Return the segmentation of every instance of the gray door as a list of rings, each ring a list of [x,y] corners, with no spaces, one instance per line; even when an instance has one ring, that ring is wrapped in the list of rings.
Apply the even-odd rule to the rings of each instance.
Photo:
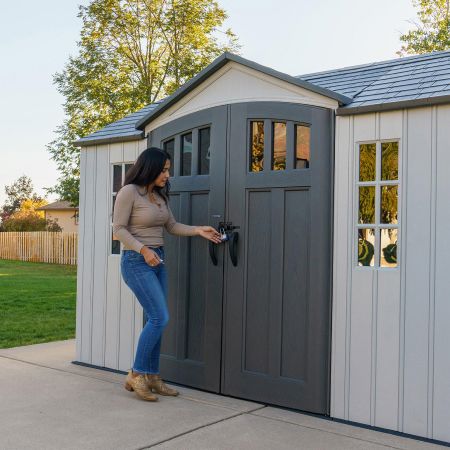
[[[169,276],[169,290],[168,303],[170,320],[162,341],[161,356],[161,373],[168,380],[216,392],[220,390],[223,265],[223,246],[214,248],[217,266],[211,262],[210,248],[206,240],[197,238],[174,237],[166,233],[165,238],[166,259]],[[153,131],[149,139],[152,145],[166,148],[172,155],[171,199],[169,204],[178,222],[189,224],[211,224],[215,226],[223,219],[225,200],[225,168],[227,107],[217,107],[176,120]]]
[[[249,103],[231,106],[228,172],[227,220],[240,227],[236,252],[237,266],[233,265],[230,259],[226,259],[225,295],[226,301],[224,337],[224,362],[222,393],[318,413],[328,413],[329,368],[331,244],[332,112],[322,108],[280,103]]]
[[[167,380],[235,396],[320,413],[328,413],[331,247],[332,111],[321,108],[282,103],[257,102],[218,107],[183,117],[159,128],[152,133],[151,140],[154,145],[163,146],[173,153],[172,208],[178,220],[185,223],[218,225],[220,221],[230,225],[230,241],[215,248],[215,254],[211,255],[206,240],[166,237],[169,278],[169,304],[171,320],[163,339],[161,371]],[[205,128],[210,128],[209,174],[200,174],[205,153],[201,143]]]

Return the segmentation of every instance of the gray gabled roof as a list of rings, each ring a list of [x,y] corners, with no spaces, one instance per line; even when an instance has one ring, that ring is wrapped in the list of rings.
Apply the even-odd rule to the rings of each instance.
[[[299,76],[302,79],[353,98],[352,102],[338,109],[337,114],[353,114],[359,112],[394,109],[446,102],[450,102],[450,51],[444,51],[363,65]]]
[[[156,102],[146,106],[138,111],[128,115],[121,119],[108,125],[101,129],[89,135],[74,142],[74,145],[81,146],[86,146],[100,144],[111,143],[113,142],[143,139],[144,135],[144,132],[136,129],[136,123],[143,117],[158,106],[160,102]]]
[[[229,53],[224,53],[172,95],[161,101],[146,106],[140,110],[103,128],[96,132],[75,142],[76,145],[85,146],[111,142],[142,139],[146,125],[228,62],[232,61],[336,100],[342,105],[337,110],[337,115],[353,114],[374,111],[392,110],[407,107],[444,103],[450,103],[450,50],[362,65],[293,77]]]

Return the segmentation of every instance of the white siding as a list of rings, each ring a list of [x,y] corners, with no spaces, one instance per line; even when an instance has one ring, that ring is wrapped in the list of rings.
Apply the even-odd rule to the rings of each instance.
[[[111,164],[115,163],[134,162],[139,152],[146,147],[146,141],[138,141],[83,148],[81,152],[80,209],[80,233],[77,296],[77,323],[76,327],[77,347],[76,357],[78,361],[99,366],[122,370],[127,370],[131,366],[138,337],[142,328],[143,318],[142,309],[127,286],[122,281],[120,271],[120,255],[110,255],[111,236],[112,180]]]
[[[331,416],[445,441],[450,441],[450,366],[448,352],[450,337],[450,279],[446,265],[450,251],[450,234],[447,227],[450,222],[450,183],[448,173],[450,165],[450,105],[346,117],[337,117],[334,238],[334,271],[331,394]],[[356,267],[356,240],[355,233],[357,193],[355,183],[357,141],[400,139],[399,267],[375,269]]]
[[[429,381],[433,388],[433,401],[432,405],[433,423],[433,436],[437,439],[450,441],[450,328],[450,278],[449,274],[450,234],[449,230],[450,222],[450,178],[449,174],[450,162],[450,106],[437,108],[436,165],[436,219],[434,223],[435,229],[433,244],[435,248],[434,260],[435,264],[434,283],[435,281],[434,300],[434,370],[433,379]]]
[[[100,366],[104,366],[105,336],[106,285],[106,272],[109,230],[108,229],[108,204],[107,200],[109,189],[109,181],[108,172],[103,169],[108,165],[109,157],[106,145],[102,148],[98,147],[96,151],[96,165],[97,169],[95,179],[95,195],[94,199],[95,207],[95,218],[93,230],[94,242],[93,270],[95,274],[93,279],[92,312],[92,352],[91,363]]]

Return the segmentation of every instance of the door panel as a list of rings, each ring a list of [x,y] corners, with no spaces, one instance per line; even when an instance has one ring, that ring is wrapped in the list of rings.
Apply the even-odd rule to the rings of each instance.
[[[222,305],[223,268],[223,247],[217,246],[218,266],[213,265],[210,259],[207,240],[197,238],[177,237],[165,233],[166,260],[169,276],[169,288],[168,303],[170,318],[169,324],[164,333],[161,352],[161,372],[164,378],[168,380],[216,392],[220,392]],[[214,225],[224,216],[225,194],[225,172],[227,107],[217,107],[176,120],[153,131],[150,136],[151,145],[163,147],[164,143],[174,139],[173,148],[173,171],[174,175],[171,179],[171,208],[177,220],[182,223],[200,225],[209,224]],[[200,160],[205,154],[205,146],[201,147],[202,131],[206,127],[210,127],[209,174],[198,175],[205,170],[205,164],[201,165]],[[183,159],[183,138],[188,132],[192,137],[187,158]],[[184,161],[184,171],[192,175],[181,176]]]
[[[226,303],[225,307],[223,393],[319,413],[328,413],[330,273],[331,249],[331,112],[325,109],[291,104],[250,103],[231,106],[229,133],[227,220],[239,226],[238,266],[233,266],[227,258],[225,262]],[[287,157],[285,170],[272,170],[271,157],[272,135],[271,121],[287,122],[287,129],[292,131],[296,122],[310,125],[311,166],[306,169],[294,169],[294,136],[287,135]],[[257,119],[264,120],[264,171],[250,172],[250,122]]]
[[[219,220],[238,225],[237,266],[233,266],[230,256],[230,242],[215,247],[219,263],[214,266],[209,255],[207,242],[203,239],[166,236],[166,257],[169,273],[169,309],[171,318],[162,343],[161,372],[167,380],[226,394],[318,413],[328,413],[331,255],[331,210],[332,112],[322,108],[283,103],[257,102],[212,108],[171,122],[151,132],[151,144],[161,147],[173,137],[174,173],[172,184],[171,206],[177,220],[183,223],[218,225]],[[264,121],[263,171],[250,173],[250,125],[255,120]],[[279,137],[274,137],[272,121],[286,123],[286,153],[285,170],[272,170],[272,145]],[[311,152],[309,167],[298,169],[298,145],[294,132],[298,124],[308,125]],[[200,153],[201,129],[210,125],[210,175],[197,175],[206,166],[198,163],[205,154],[205,147]],[[188,156],[191,166],[182,170],[183,152],[183,135],[192,132],[192,153]],[[183,170],[192,174],[181,176]]]

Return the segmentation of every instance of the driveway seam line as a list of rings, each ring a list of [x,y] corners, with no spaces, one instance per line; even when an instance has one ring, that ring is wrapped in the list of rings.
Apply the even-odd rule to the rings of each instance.
[[[0,354],[0,358],[3,358],[47,369],[53,370],[64,373],[78,376],[116,385],[121,385],[122,382],[111,380],[107,380],[90,375],[84,374],[79,373],[48,366],[34,362],[27,361],[12,357]],[[183,395],[178,398],[180,399],[200,403],[215,407],[232,411],[237,411],[240,413],[246,413],[255,411],[261,409],[265,407],[265,405],[261,405],[257,407],[251,409],[247,411],[243,411],[229,406],[225,406],[204,400]]]
[[[201,429],[235,418],[250,413],[248,412],[239,412],[241,413],[234,414],[228,417],[221,419],[202,425],[170,437],[171,438],[164,439],[157,442],[148,446],[140,447],[134,450],[145,450],[170,441],[178,438],[192,433]],[[267,406],[263,405],[262,406],[251,411],[256,411],[256,410],[265,408]]]

